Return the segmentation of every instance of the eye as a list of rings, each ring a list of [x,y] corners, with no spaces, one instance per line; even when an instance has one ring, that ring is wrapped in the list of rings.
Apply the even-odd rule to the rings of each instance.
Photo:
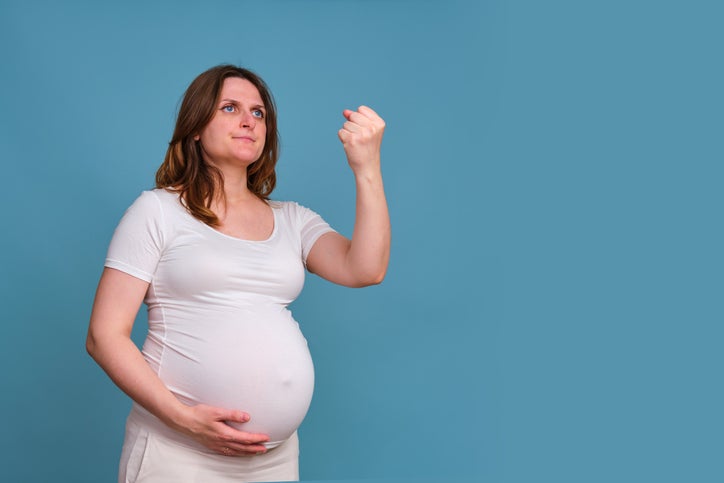
[[[223,112],[227,112],[231,113],[236,111],[235,106],[231,104],[226,104],[228,105],[224,105],[221,109]]]
[[[254,109],[253,111],[252,109],[252,115],[257,118],[262,119],[264,118],[264,113],[262,110],[258,109]]]

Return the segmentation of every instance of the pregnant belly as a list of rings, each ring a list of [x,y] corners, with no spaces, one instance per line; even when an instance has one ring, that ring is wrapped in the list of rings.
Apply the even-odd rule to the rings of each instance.
[[[274,447],[290,437],[304,419],[311,401],[314,383],[314,371],[306,340],[288,311],[275,309],[241,314],[204,321],[202,329],[191,334],[166,330],[165,345],[158,373],[169,388],[184,402],[191,405],[201,403],[224,408],[241,410],[252,416],[248,423],[228,423],[243,431],[267,434],[270,438],[267,447]]]

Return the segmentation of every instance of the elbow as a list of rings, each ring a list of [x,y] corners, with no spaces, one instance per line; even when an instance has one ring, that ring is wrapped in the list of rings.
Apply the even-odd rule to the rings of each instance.
[[[98,351],[99,350],[97,341],[89,330],[86,340],[85,345],[86,351],[90,357],[97,361]]]
[[[382,283],[384,279],[386,274],[386,269],[370,279],[368,285],[378,285]]]
[[[89,334],[86,339],[85,346],[87,352],[90,356],[94,358],[94,353],[96,345],[95,342],[90,334]]]
[[[386,276],[389,264],[389,253],[386,253],[378,259],[366,264],[357,265],[356,276],[357,274],[355,287],[364,287],[378,285],[382,283]]]
[[[386,268],[380,271],[367,274],[366,273],[364,277],[360,277],[353,286],[359,288],[371,286],[378,285],[382,283],[385,277],[386,273]]]
[[[380,263],[375,267],[370,267],[371,269],[366,272],[363,278],[363,286],[367,286],[378,285],[382,283],[385,278],[387,272],[388,264],[388,260],[386,256],[385,260]]]

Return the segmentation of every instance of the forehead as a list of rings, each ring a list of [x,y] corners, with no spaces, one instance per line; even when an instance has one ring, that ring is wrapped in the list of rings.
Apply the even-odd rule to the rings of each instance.
[[[221,89],[220,98],[223,99],[231,99],[241,101],[252,102],[256,104],[263,105],[263,102],[260,94],[257,88],[249,80],[236,77],[230,77],[225,79]]]

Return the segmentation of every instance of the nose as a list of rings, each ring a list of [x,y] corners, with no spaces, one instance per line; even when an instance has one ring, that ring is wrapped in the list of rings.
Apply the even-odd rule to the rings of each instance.
[[[247,112],[246,112],[242,114],[240,122],[241,127],[245,128],[254,129],[257,120],[251,113]]]

